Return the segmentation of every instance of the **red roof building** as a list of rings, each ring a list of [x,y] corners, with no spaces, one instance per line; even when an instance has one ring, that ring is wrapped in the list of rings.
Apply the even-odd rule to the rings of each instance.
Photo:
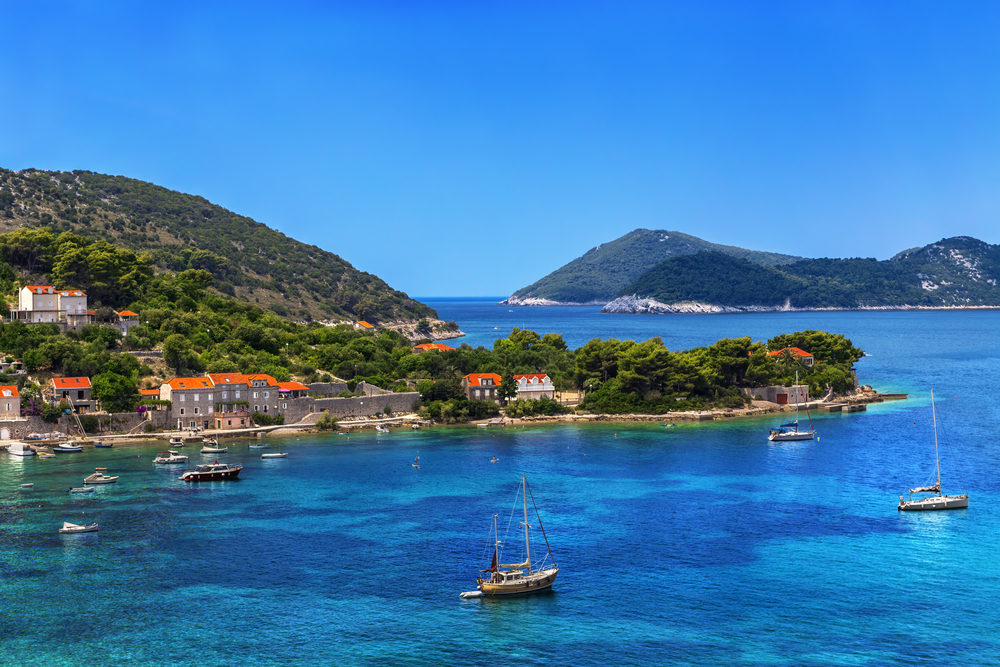
[[[807,352],[796,347],[788,347],[780,350],[768,352],[767,357],[776,357],[783,356],[786,349],[794,356],[799,358],[807,366],[812,366],[815,362],[814,356]]]
[[[495,402],[499,401],[498,391],[502,380],[498,374],[492,373],[473,373],[463,377],[462,382],[462,386],[469,400],[490,400]]]
[[[413,346],[413,353],[421,353],[427,351],[450,351],[455,349],[447,345],[439,343],[425,343]]]

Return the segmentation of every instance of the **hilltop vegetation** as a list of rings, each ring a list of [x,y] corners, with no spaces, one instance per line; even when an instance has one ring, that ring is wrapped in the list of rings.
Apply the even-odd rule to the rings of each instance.
[[[672,231],[638,229],[622,237],[593,249],[529,286],[515,292],[511,299],[514,303],[524,299],[542,299],[563,303],[605,303],[611,300],[627,285],[638,278],[645,272],[667,258],[694,254],[703,251],[710,251],[747,260],[754,264],[765,266],[783,265],[801,259],[793,256],[749,250],[710,243],[689,235]]]
[[[774,267],[765,267],[719,253],[705,252],[665,260],[622,289],[618,296],[652,299],[662,304],[694,302],[730,307],[781,307],[787,304],[795,308],[836,308],[930,306],[1000,306],[1000,290],[996,287],[1000,274],[1000,248],[968,237],[957,237],[899,254],[887,262],[870,259],[810,259]]]
[[[434,310],[391,288],[378,277],[357,270],[341,257],[311,245],[303,244],[244,216],[233,213],[198,196],[184,194],[138,180],[83,171],[59,172],[28,169],[18,172],[0,169],[0,229],[50,228],[54,236],[70,231],[89,242],[102,242],[131,251],[157,272],[181,272],[193,268],[212,274],[214,291],[270,308],[275,313],[300,319],[363,319],[378,322],[437,319]],[[33,264],[27,257],[25,262],[9,261],[30,276],[49,272],[54,264]]]

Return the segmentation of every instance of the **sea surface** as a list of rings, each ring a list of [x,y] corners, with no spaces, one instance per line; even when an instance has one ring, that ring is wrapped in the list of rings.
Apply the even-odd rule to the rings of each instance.
[[[265,461],[244,441],[229,441],[230,452],[218,459],[246,465],[239,482],[186,483],[176,479],[184,467],[151,464],[160,443],[140,443],[40,460],[0,455],[0,665],[997,665],[1000,657],[1000,450],[998,442],[998,313],[994,311],[637,316],[603,315],[589,308],[507,309],[482,301],[428,300],[444,318],[460,322],[470,344],[488,344],[514,326],[561,333],[574,348],[593,337],[662,338],[672,350],[708,344],[721,337],[751,335],[755,340],[807,328],[842,332],[871,355],[857,364],[862,383],[911,396],[852,415],[812,415],[819,438],[810,442],[769,444],[765,436],[774,419],[762,418],[665,428],[657,424],[543,425],[501,429],[451,428],[274,439],[290,457]],[[494,513],[511,560],[519,554],[520,510],[513,502],[521,474],[527,477],[560,573],[552,593],[509,600],[464,600],[485,561]],[[899,495],[935,473],[930,390],[935,389],[945,492],[971,494],[969,510],[903,514],[895,510]],[[98,466],[122,478],[88,496],[66,493]],[[100,533],[64,536],[56,533],[63,520],[101,522]],[[532,517],[532,544],[545,544]],[[196,446],[182,451],[200,462]]]

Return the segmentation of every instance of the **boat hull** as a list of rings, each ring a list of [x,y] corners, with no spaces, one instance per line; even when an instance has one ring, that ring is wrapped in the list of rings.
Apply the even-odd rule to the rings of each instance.
[[[494,583],[487,581],[481,581],[477,587],[484,596],[493,597],[531,594],[551,589],[559,569],[550,569],[537,572],[521,579],[500,583]]]
[[[967,495],[964,494],[959,496],[934,496],[917,500],[901,501],[898,507],[898,511],[930,511],[968,508],[969,504],[969,500]]]
[[[237,479],[241,470],[240,468],[223,471],[199,472],[188,472],[178,478],[186,482],[214,481],[221,480],[230,480]]]
[[[813,440],[815,433],[810,431],[808,432],[776,433],[771,434],[768,436],[768,440],[773,441],[798,441]]]

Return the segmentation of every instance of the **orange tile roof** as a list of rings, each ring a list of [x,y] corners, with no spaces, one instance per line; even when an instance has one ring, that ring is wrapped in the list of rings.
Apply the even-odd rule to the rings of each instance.
[[[133,312],[129,310],[124,310],[118,313],[117,314],[121,317],[137,317],[138,313]]]
[[[430,351],[434,350],[445,351],[450,351],[455,349],[447,345],[438,343],[425,343],[423,344],[415,345],[413,349],[416,353],[417,350],[424,351]]]
[[[36,294],[41,294],[46,293],[50,294],[54,293],[54,288],[51,286],[26,286],[26,290],[27,289]]]
[[[249,384],[248,377],[241,373],[209,373],[208,376],[214,385],[247,384]]]
[[[69,297],[83,297],[87,295],[81,290],[61,290],[57,292],[60,296]]]
[[[166,382],[173,389],[193,389],[212,388],[213,386],[210,378],[206,377],[188,377],[184,378],[174,378]]]
[[[358,321],[358,324],[365,328],[373,328],[375,327],[371,324],[365,321]]]
[[[159,397],[159,389],[139,389],[139,393],[144,396],[154,396]]]
[[[96,310],[88,310],[87,313],[89,315],[96,315]]]
[[[16,385],[0,385],[0,394],[4,397],[19,397],[19,393]]]
[[[465,376],[469,386],[483,386],[480,381],[483,379],[493,379],[495,385],[500,385],[502,381],[501,377],[497,374],[493,373],[473,373]]]
[[[244,377],[252,381],[255,380],[259,381],[263,380],[267,382],[268,386],[277,386],[278,384],[275,378],[269,375],[263,374],[249,374]]]
[[[777,356],[782,354],[786,349],[790,351],[793,355],[803,357],[812,357],[813,355],[796,347],[791,347],[787,348],[783,348],[782,350],[768,352],[766,356]]]
[[[52,379],[53,385],[57,388],[87,388],[91,387],[91,382],[89,378],[85,377],[56,377]]]
[[[308,391],[308,387],[298,382],[279,382],[278,385],[280,391]]]
[[[513,379],[518,380],[524,378],[531,379],[535,379],[539,381],[543,381],[548,378],[547,374],[542,373],[540,374],[519,374],[513,375]]]

